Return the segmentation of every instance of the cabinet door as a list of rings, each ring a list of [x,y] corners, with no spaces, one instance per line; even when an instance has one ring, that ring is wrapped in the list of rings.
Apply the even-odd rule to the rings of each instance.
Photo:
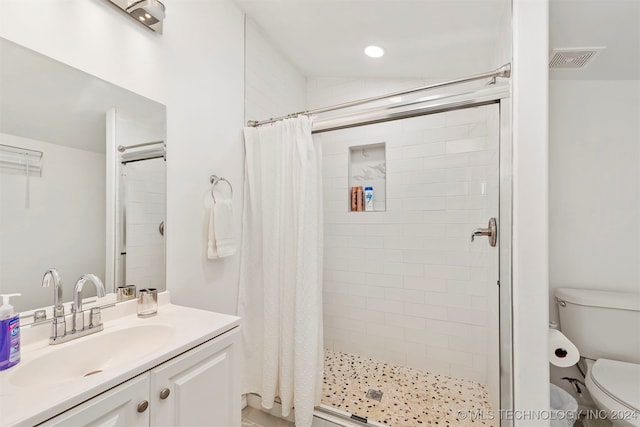
[[[241,422],[238,338],[238,327],[220,337],[203,344],[151,370],[151,425],[155,427],[202,427],[206,426],[217,427],[239,427]]]
[[[142,402],[148,402],[149,390],[149,374],[145,373],[122,384],[39,425],[41,426],[78,427],[149,427],[149,410]]]

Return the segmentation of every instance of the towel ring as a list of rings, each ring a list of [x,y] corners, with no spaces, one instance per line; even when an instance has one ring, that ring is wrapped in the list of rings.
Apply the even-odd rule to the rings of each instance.
[[[216,185],[220,182],[224,182],[229,186],[230,192],[231,197],[233,197],[233,188],[230,182],[226,178],[215,176],[217,175],[211,175],[210,177],[210,181],[212,185],[211,189],[211,193],[214,203],[216,202],[215,196],[213,191]]]

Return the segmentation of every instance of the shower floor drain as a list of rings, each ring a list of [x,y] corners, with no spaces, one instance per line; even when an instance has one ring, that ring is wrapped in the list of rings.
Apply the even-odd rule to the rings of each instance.
[[[370,399],[375,400],[380,402],[382,398],[383,394],[383,392],[381,391],[370,389],[369,389],[366,395],[367,398]]]

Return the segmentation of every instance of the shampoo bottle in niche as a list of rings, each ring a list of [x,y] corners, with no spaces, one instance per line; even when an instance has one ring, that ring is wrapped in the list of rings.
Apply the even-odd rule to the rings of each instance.
[[[0,371],[7,369],[17,364],[20,360],[20,332],[19,315],[14,313],[13,306],[9,304],[9,298],[13,296],[22,296],[18,293],[1,295],[3,302],[0,308]]]
[[[368,186],[364,188],[365,209],[364,207],[365,212],[366,211],[372,211],[374,210],[373,199],[374,195],[373,191],[373,187],[369,186]]]

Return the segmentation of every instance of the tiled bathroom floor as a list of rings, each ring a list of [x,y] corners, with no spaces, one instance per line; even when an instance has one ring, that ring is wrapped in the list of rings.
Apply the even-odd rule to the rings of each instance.
[[[241,427],[294,427],[294,424],[288,421],[272,416],[261,410],[250,407],[246,407],[242,412],[242,422]]]
[[[325,350],[325,363],[324,382],[322,403],[347,412],[394,427],[416,427],[421,425],[462,426],[472,424],[470,419],[464,420],[457,416],[459,411],[466,413],[488,412],[492,410],[486,387],[473,381],[462,380],[405,367],[397,366],[357,356]],[[368,390],[382,391],[382,399],[378,401],[367,397]],[[497,425],[497,421],[483,420],[475,420],[474,425]]]

